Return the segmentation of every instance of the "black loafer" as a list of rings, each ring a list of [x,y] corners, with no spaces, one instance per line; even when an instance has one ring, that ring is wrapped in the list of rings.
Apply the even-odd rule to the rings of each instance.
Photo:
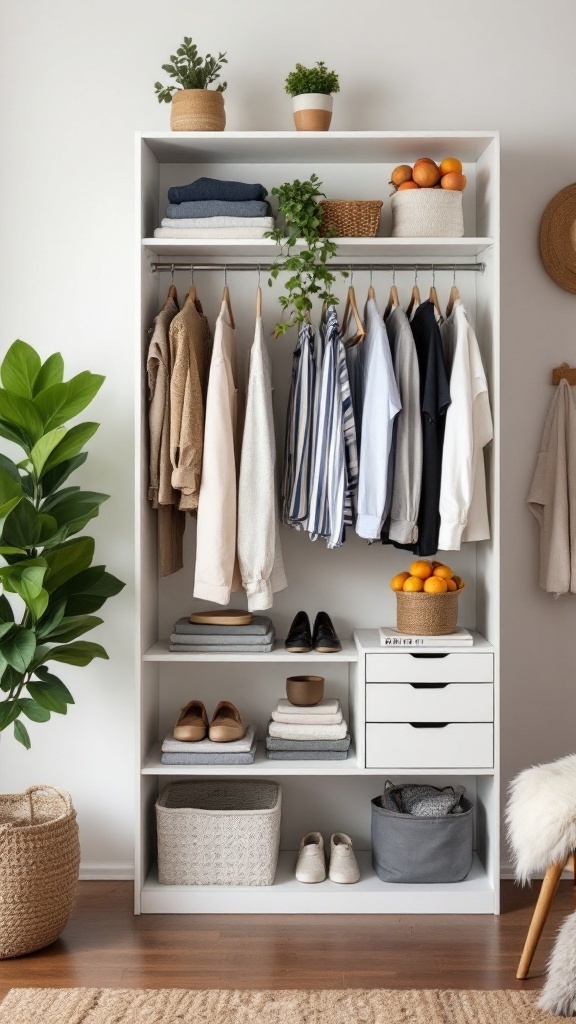
[[[336,653],[342,650],[341,645],[330,618],[327,613],[320,611],[316,617],[312,637],[312,642],[315,650],[320,653]]]
[[[305,611],[299,611],[293,620],[285,644],[286,650],[293,653],[309,653],[312,649],[312,637],[309,617]]]

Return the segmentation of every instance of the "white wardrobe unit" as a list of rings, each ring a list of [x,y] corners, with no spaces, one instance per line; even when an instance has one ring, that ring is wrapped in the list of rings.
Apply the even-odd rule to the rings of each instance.
[[[497,913],[499,909],[499,508],[498,484],[499,220],[499,140],[496,132],[412,133],[368,132],[354,133],[228,132],[220,133],[143,133],[136,140],[138,208],[136,248],[139,271],[135,371],[141,383],[136,452],[138,611],[136,659],[139,715],[136,772],[138,809],[135,902],[136,913]],[[257,272],[234,271],[241,264],[271,263],[278,250],[270,240],[171,240],[152,237],[166,206],[167,188],[205,175],[263,183],[267,188],[317,173],[329,198],[384,199],[380,237],[339,240],[339,262],[347,268],[369,263],[380,311],[386,306],[394,264],[401,303],[407,304],[415,274],[402,266],[425,263],[417,278],[423,299],[427,296],[434,264],[437,290],[444,307],[453,281],[453,265],[483,264],[482,272],[457,271],[455,279],[476,331],[489,383],[496,438],[485,450],[490,508],[491,539],[439,557],[465,579],[459,621],[475,631],[473,647],[407,651],[380,647],[377,626],[395,624],[395,595],[389,590],[389,578],[409,565],[412,555],[383,544],[368,545],[350,532],[342,549],[328,551],[323,542],[284,527],[280,533],[289,587],[275,597],[270,616],[282,638],[300,607],[313,617],[321,608],[330,614],[344,645],[339,655],[289,655],[279,640],[270,654],[171,654],[167,639],[175,619],[202,605],[192,599],[196,524],[190,517],[186,527],[184,570],[160,581],[157,572],[156,515],[148,503],[147,394],[145,367],[150,327],[165,298],[172,274],[152,267],[174,264],[173,276],[181,301],[191,281],[190,265],[226,264],[241,358],[245,367],[253,336]],[[275,883],[270,887],[173,887],[158,884],[155,860],[155,799],[167,781],[188,776],[264,777],[277,780],[283,789],[281,852]],[[261,744],[254,765],[233,767],[163,766],[160,761],[161,741],[187,700],[203,699],[210,715],[221,698],[237,704],[245,722],[255,722],[262,740],[272,707],[284,692],[286,676],[303,671],[326,676],[326,694],[339,697],[350,724],[352,746],[347,761],[269,761]],[[381,882],[372,869],[370,850],[371,798],[381,793],[386,779],[463,785],[475,806],[475,858],[467,880],[451,885],[394,885]],[[423,157],[460,157],[469,182],[464,196],[465,238],[392,239],[388,181],[393,166]],[[363,876],[357,885],[299,884],[293,877],[300,836],[310,830],[351,834]],[[273,367],[277,449],[280,463],[295,332],[275,342],[270,333],[279,316],[278,285],[270,289],[263,270],[264,320]],[[206,313],[213,324],[219,310],[224,274],[197,272],[194,279]],[[359,306],[363,303],[370,276],[366,269],[353,275]],[[245,598],[237,593],[230,604],[245,608]],[[343,280],[336,290],[342,300],[349,282]]]

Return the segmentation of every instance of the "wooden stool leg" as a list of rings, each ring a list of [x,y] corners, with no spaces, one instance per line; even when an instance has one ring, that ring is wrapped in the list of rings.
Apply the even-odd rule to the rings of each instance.
[[[526,978],[541,935],[566,862],[562,862],[549,867],[543,880],[537,903],[532,918],[525,944],[516,975],[517,979],[522,980]]]

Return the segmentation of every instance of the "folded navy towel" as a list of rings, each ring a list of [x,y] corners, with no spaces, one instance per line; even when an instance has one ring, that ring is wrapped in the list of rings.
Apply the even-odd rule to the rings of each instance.
[[[206,200],[225,200],[229,201],[260,200],[265,198],[267,191],[262,184],[252,184],[235,181],[223,180],[207,177],[202,177],[187,185],[171,187],[168,191],[168,203],[175,203]]]
[[[169,204],[166,213],[166,217],[175,219],[192,218],[228,217],[265,217],[270,216],[270,205],[264,201],[231,201],[207,200],[205,201],[193,201],[176,204]]]

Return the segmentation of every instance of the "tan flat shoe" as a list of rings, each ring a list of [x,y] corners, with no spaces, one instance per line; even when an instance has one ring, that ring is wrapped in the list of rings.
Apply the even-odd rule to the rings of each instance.
[[[173,735],[175,740],[187,742],[197,742],[206,738],[208,730],[208,719],[206,710],[204,704],[198,700],[192,700],[181,711],[179,718],[173,730]]]
[[[235,706],[228,701],[221,701],[218,705],[212,718],[209,729],[209,739],[215,742],[230,742],[244,738],[245,733],[245,728],[242,722],[240,714]]]

